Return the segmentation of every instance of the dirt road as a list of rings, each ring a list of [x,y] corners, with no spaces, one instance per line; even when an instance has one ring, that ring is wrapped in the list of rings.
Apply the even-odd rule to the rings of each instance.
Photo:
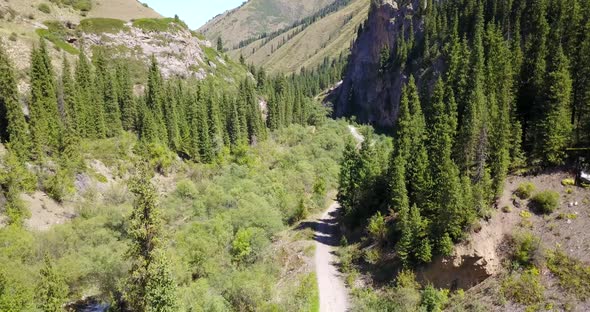
[[[315,262],[318,285],[320,297],[320,312],[336,312],[347,311],[348,307],[348,292],[346,288],[341,274],[336,266],[338,258],[334,255],[335,247],[339,245],[338,225],[337,217],[341,206],[335,201],[317,222],[315,237],[316,243]]]
[[[341,210],[338,202],[333,202],[329,208],[316,223],[315,235],[316,245],[315,262],[320,300],[320,312],[340,312],[348,310],[348,292],[343,280],[343,276],[338,270],[337,265],[338,259],[334,253],[339,243],[340,237],[338,231],[338,217]],[[350,132],[359,145],[364,141],[364,137],[359,132],[356,127],[349,125]]]

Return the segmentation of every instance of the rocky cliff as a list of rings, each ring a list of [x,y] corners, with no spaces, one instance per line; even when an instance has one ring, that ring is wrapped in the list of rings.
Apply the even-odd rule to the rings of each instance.
[[[393,59],[397,53],[399,38],[410,38],[413,34],[414,42],[421,42],[423,33],[423,20],[419,14],[420,6],[420,0],[403,1],[385,0],[372,0],[371,6],[368,17],[359,33],[358,37],[351,49],[351,53],[345,76],[341,85],[334,93],[334,113],[336,117],[349,116],[356,116],[360,122],[369,123],[379,127],[389,128],[394,125],[397,117],[402,87],[408,79],[408,73],[414,70],[403,69]],[[421,77],[417,74],[416,79],[420,85]]]

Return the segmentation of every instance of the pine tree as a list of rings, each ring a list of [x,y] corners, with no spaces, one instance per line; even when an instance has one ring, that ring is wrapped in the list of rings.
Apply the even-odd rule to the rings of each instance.
[[[168,140],[167,144],[170,149],[174,151],[180,150],[180,139],[181,141],[179,125],[178,106],[177,99],[173,95],[173,89],[172,85],[168,85],[166,89],[166,95],[165,100],[163,104],[163,110],[165,125],[167,132],[167,136]]]
[[[147,166],[140,166],[138,175],[133,180],[130,185],[130,189],[136,196],[133,211],[130,218],[129,233],[131,240],[131,244],[128,254],[132,262],[130,274],[125,286],[124,299],[131,311],[176,311],[175,284],[171,277],[169,269],[161,250],[161,223],[155,188],[150,181]]]
[[[572,136],[572,127],[570,119],[570,108],[572,89],[572,82],[569,71],[569,62],[563,51],[561,45],[559,45],[556,52],[551,54],[547,84],[548,86],[546,97],[547,101],[545,110],[545,116],[542,122],[542,140],[539,154],[548,164],[557,165],[563,163],[566,155],[565,150],[570,144]]]
[[[409,208],[406,206],[401,208],[398,214],[397,228],[400,234],[400,238],[395,247],[397,255],[401,262],[404,267],[408,267],[411,262],[412,252],[414,240],[413,233],[409,219]]]
[[[148,76],[148,81],[146,93],[146,105],[152,114],[154,119],[155,127],[157,131],[157,138],[160,143],[168,143],[167,132],[164,120],[163,105],[164,107],[163,98],[163,79],[161,75],[157,61],[154,56],[152,56]]]
[[[56,89],[56,84],[53,71],[44,39],[41,39],[41,43],[39,48],[33,49],[31,60],[31,95],[29,107],[30,113],[30,127],[33,143],[33,147],[35,155],[38,159],[44,156],[49,152],[58,148],[60,132],[61,132],[61,120],[59,116]]]
[[[105,87],[104,97],[105,103],[105,117],[106,133],[107,137],[113,137],[119,135],[123,130],[121,118],[118,84],[117,83],[115,75],[110,72],[107,75],[107,79]]]
[[[434,93],[431,100],[432,106],[432,115],[430,136],[428,144],[430,148],[429,154],[430,162],[430,171],[432,175],[433,189],[432,199],[434,212],[436,215],[433,219],[435,237],[440,237],[444,232],[448,232],[455,239],[459,237],[466,222],[470,208],[464,207],[462,202],[461,185],[459,179],[459,172],[457,167],[451,158],[452,139],[450,134],[452,133],[451,125],[446,110],[444,100],[444,86],[440,78],[435,87]]]
[[[213,94],[209,96],[207,103],[207,113],[209,129],[209,136],[212,143],[212,149],[214,155],[218,155],[223,147],[224,146],[223,131],[222,123],[220,117],[220,113],[219,102],[217,96]]]
[[[413,76],[411,76],[405,90],[408,102],[408,107],[410,115],[410,119],[407,124],[409,127],[408,131],[409,145],[409,157],[407,158],[406,173],[406,179],[409,197],[411,202],[417,203],[421,205],[427,205],[428,199],[428,193],[430,189],[430,174],[428,170],[429,163],[426,145],[426,124],[422,109],[418,92]]]
[[[68,288],[62,276],[58,273],[49,257],[46,254],[44,267],[40,270],[40,279],[37,288],[37,297],[39,309],[44,312],[58,312],[63,311],[63,306],[67,301]]]
[[[110,79],[106,57],[103,50],[99,49],[93,56],[93,61],[95,68],[94,83],[92,104],[89,111],[92,111],[92,120],[94,127],[95,138],[105,138],[107,135],[107,119],[106,115],[107,95],[107,84]],[[108,100],[112,102],[112,99]],[[112,106],[112,103],[108,104]]]
[[[355,145],[351,140],[347,141],[340,167],[339,182],[337,199],[344,209],[346,215],[353,215],[356,208],[357,197],[356,193],[359,187],[359,183],[358,179],[359,173],[359,156]]]
[[[116,77],[118,93],[119,106],[121,114],[122,126],[124,130],[131,131],[137,130],[137,111],[136,102],[133,97],[133,88],[128,67],[121,62],[116,68]]]
[[[71,75],[71,71],[69,63],[66,57],[64,55],[62,72],[61,81],[61,88],[62,110],[64,117],[64,126],[66,129],[69,128],[76,130],[78,129],[80,122],[80,116],[78,116],[79,110],[79,100],[76,88],[75,82]]]
[[[223,41],[221,36],[217,38],[217,51],[222,53],[224,52]]]
[[[12,64],[5,51],[4,46],[0,41],[0,142],[9,143],[11,149],[18,157],[22,161],[26,161],[29,156],[31,144],[29,136],[29,131],[21,105],[19,101],[17,85],[15,74]]]
[[[75,77],[77,89],[79,97],[79,110],[77,111],[78,121],[78,131],[82,137],[90,138],[91,137],[97,137],[97,130],[95,127],[95,121],[93,109],[94,101],[93,101],[95,85],[91,66],[85,54],[83,44],[81,44],[79,57],[76,69]]]

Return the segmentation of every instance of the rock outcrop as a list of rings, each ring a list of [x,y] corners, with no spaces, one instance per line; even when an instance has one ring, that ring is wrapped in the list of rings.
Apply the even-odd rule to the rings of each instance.
[[[404,38],[409,38],[412,30],[416,42],[421,42],[423,34],[423,20],[419,14],[420,0],[409,1],[373,0],[368,18],[351,50],[351,54],[342,85],[335,91],[334,106],[334,113],[336,117],[349,116],[355,115],[359,121],[372,124],[378,127],[388,128],[394,125],[397,118],[402,87],[408,80],[407,70],[402,70],[394,65],[383,71],[382,51],[387,50],[391,55],[395,56],[397,52],[397,42],[404,31]],[[420,85],[420,76],[415,77]]]
[[[207,73],[204,67],[210,67],[214,70],[217,66],[216,61],[220,65],[226,65],[217,59],[207,60],[204,49],[212,47],[208,40],[202,40],[195,36],[187,29],[176,27],[173,31],[159,32],[146,31],[139,28],[133,27],[132,23],[126,23],[126,30],[115,33],[105,33],[99,34],[83,33],[83,38],[85,43],[92,46],[102,46],[112,51],[116,58],[135,59],[147,64],[151,56],[155,57],[165,78],[178,76],[184,78],[193,77],[199,79],[204,79]]]

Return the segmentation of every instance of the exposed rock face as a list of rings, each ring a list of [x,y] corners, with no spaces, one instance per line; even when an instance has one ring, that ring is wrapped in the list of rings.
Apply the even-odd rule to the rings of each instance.
[[[196,37],[188,30],[179,27],[173,31],[165,32],[148,32],[138,28],[133,27],[131,23],[127,23],[128,30],[113,34],[112,33],[94,34],[83,34],[84,42],[90,45],[104,46],[114,51],[118,51],[115,56],[123,58],[134,58],[142,61],[147,64],[152,54],[159,63],[163,76],[166,78],[177,76],[185,78],[192,77],[199,79],[205,78],[207,72],[202,68],[206,64],[215,69],[216,65],[211,60],[207,61],[202,47],[211,47],[211,43],[205,40],[201,40]]]
[[[392,0],[378,0],[373,2],[369,15],[363,30],[352,47],[346,74],[342,84],[336,92],[336,98],[334,108],[334,113],[337,117],[355,115],[359,121],[372,124],[379,127],[390,127],[394,125],[397,118],[402,86],[408,81],[408,76],[399,69],[393,69],[381,70],[381,51],[385,48],[389,49],[391,55],[396,55],[396,42],[403,30],[406,38],[409,38],[409,31],[413,28],[416,42],[420,42],[423,34],[423,21],[418,13],[420,0],[413,0],[404,5]]]

